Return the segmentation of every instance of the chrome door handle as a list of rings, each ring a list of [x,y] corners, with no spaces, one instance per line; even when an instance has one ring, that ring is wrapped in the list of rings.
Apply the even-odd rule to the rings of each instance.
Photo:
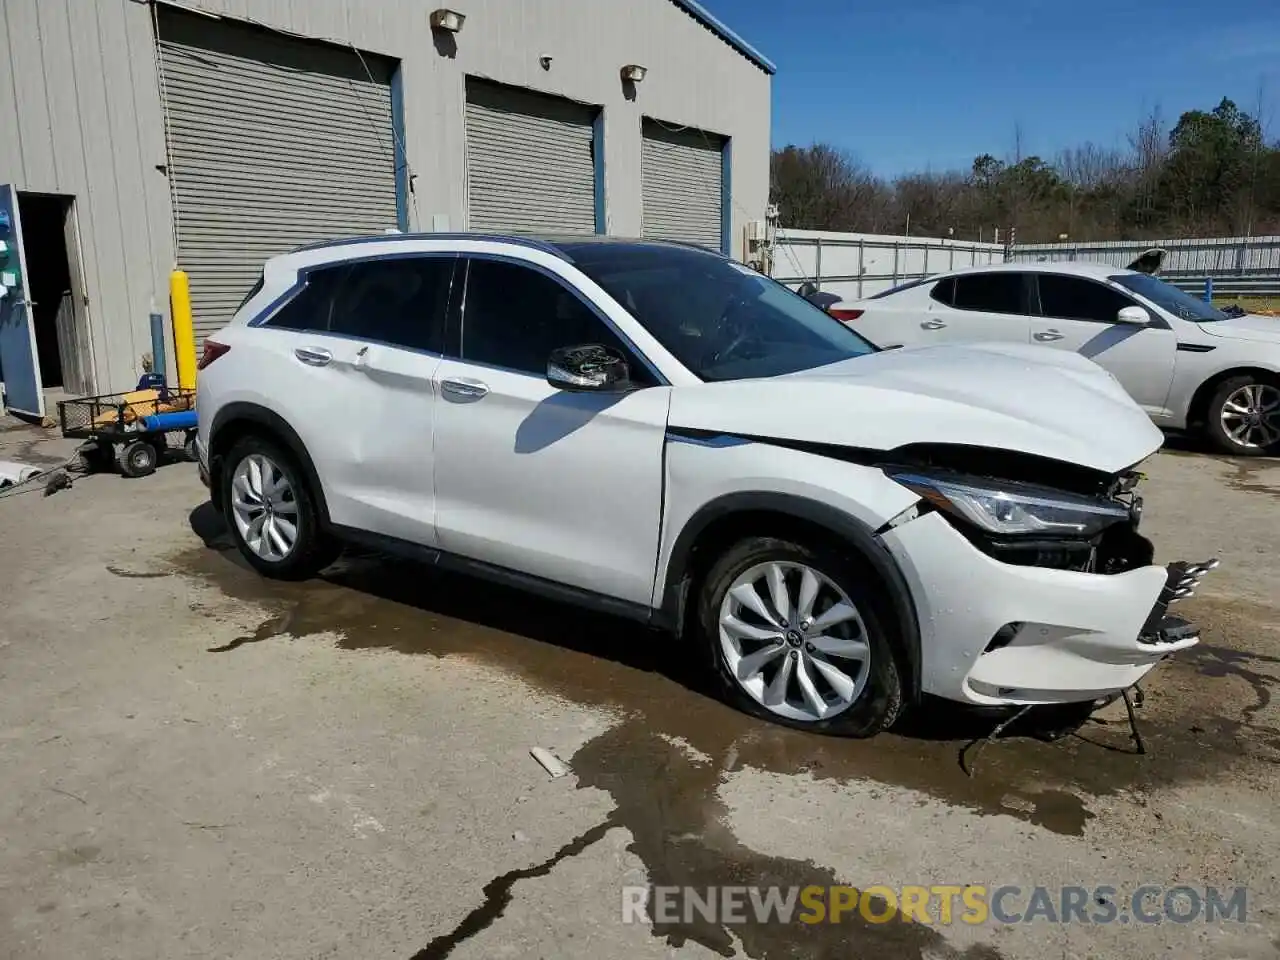
[[[1043,342],[1049,342],[1063,339],[1063,335],[1057,331],[1052,329],[1047,331],[1035,333],[1033,336],[1035,340]]]
[[[935,319],[931,319],[925,321],[920,324],[921,328],[931,330],[936,330],[945,328],[948,325],[943,321]]]
[[[294,350],[295,357],[304,364],[319,367],[328,365],[332,360],[332,353],[324,348],[306,347],[301,347]]]
[[[441,382],[442,391],[446,394],[455,398],[472,400],[482,398],[488,394],[489,388],[487,384],[471,378],[449,378]]]

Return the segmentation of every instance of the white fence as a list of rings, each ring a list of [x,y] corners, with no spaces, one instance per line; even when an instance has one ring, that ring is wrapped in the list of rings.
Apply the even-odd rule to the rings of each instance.
[[[1158,246],[1168,250],[1160,270],[1160,277],[1188,289],[1203,289],[1206,280],[1212,279],[1217,291],[1266,295],[1280,294],[1280,236],[1261,237],[1203,238],[1192,239],[1015,245],[1011,254],[1014,261],[1064,260],[1100,262],[1122,267],[1133,261],[1145,250]]]
[[[814,281],[821,290],[852,300],[872,295],[903,282],[966,266],[1004,262],[1007,250],[1001,244],[883,235],[778,229],[773,261],[773,277],[794,288],[806,281]],[[1168,250],[1160,271],[1160,277],[1191,291],[1201,292],[1209,278],[1219,294],[1280,295],[1280,236],[1014,245],[1010,259],[1017,261],[1059,260],[1103,262],[1122,268],[1154,246]]]
[[[775,279],[794,288],[806,281],[813,281],[823,290],[851,300],[867,297],[903,282],[962,267],[1003,262],[1004,246],[993,243],[836,232],[781,229],[777,231],[772,273]]]

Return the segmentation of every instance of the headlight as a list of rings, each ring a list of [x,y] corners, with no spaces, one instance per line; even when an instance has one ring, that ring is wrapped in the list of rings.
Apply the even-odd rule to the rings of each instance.
[[[975,478],[942,478],[910,473],[890,473],[890,477],[943,510],[959,516],[989,532],[1000,535],[1040,534],[1050,536],[1091,537],[1113,524],[1129,517],[1129,509],[1123,505],[1065,493],[1029,489],[1022,485]]]

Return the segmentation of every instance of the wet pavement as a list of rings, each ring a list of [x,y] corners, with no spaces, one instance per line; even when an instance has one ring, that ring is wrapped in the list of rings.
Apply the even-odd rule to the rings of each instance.
[[[319,658],[326,647],[342,655],[402,658],[446,671],[465,665],[517,679],[522,690],[600,719],[565,757],[575,790],[602,799],[600,815],[545,845],[545,854],[499,871],[461,896],[469,905],[430,929],[415,949],[389,954],[424,960],[448,956],[579,955],[559,938],[526,955],[499,934],[526,890],[557,882],[571,863],[595,857],[616,836],[651,886],[863,884],[879,867],[867,862],[851,877],[849,862],[858,863],[856,829],[825,857],[804,854],[818,840],[812,833],[790,853],[785,843],[745,842],[768,825],[805,832],[779,811],[807,803],[817,822],[837,820],[830,796],[851,810],[897,809],[878,831],[939,829],[954,846],[956,830],[985,838],[952,862],[986,884],[1043,859],[1047,879],[1076,856],[1078,881],[1119,884],[1135,869],[1168,871],[1156,881],[1248,883],[1257,904],[1277,896],[1274,819],[1256,830],[1258,849],[1239,849],[1225,862],[1206,851],[1228,828],[1205,822],[1204,790],[1239,812],[1268,809],[1280,777],[1280,727],[1271,694],[1280,678],[1280,624],[1277,607],[1255,598],[1280,585],[1280,570],[1250,571],[1249,589],[1232,591],[1231,562],[1183,612],[1203,625],[1204,642],[1155,671],[1138,714],[1147,752],[1138,756],[1121,703],[1113,704],[1072,734],[1051,740],[1033,721],[1016,725],[974,759],[973,747],[997,721],[930,701],[895,732],[865,742],[819,737],[761,723],[721,705],[704,689],[694,653],[670,636],[459,576],[372,555],[347,556],[318,579],[299,584],[263,581],[237,555],[219,519],[186,482],[166,481],[164,504],[186,503],[182,526],[130,546],[103,547],[94,576],[126,588],[189,598],[181,617],[206,642],[185,648],[193,673],[205,657],[225,676],[236,661],[261,665],[263,649],[292,660]],[[1166,932],[1138,943],[1086,931],[957,931],[906,919],[877,924],[855,916],[838,925],[717,924],[696,916],[650,926],[648,936],[669,951],[755,958],[806,957],[964,958],[1064,956],[1268,956],[1280,929],[1265,912],[1218,944]],[[1238,549],[1280,533],[1270,502],[1280,490],[1280,468],[1269,463],[1224,461],[1182,452],[1159,460],[1150,485],[1199,493],[1175,501],[1199,517],[1224,488],[1251,505]],[[1196,523],[1160,518],[1148,507],[1158,547],[1204,552]],[[946,862],[888,864],[885,874],[915,870],[904,883],[956,882]],[[734,798],[743,793],[762,805],[748,830]],[[612,909],[618,895],[606,882],[598,897]]]

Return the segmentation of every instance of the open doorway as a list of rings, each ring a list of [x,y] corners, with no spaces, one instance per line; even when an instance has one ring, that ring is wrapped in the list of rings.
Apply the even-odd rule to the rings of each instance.
[[[78,256],[79,248],[73,197],[47,194],[18,193],[18,201],[27,274],[26,283],[27,296],[33,303],[31,310],[43,386],[74,394],[91,393],[87,321]]]

